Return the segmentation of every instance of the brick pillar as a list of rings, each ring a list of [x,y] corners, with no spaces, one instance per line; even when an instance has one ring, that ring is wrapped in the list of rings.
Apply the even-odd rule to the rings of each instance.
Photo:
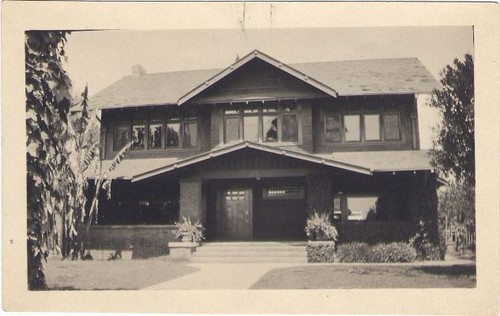
[[[194,180],[181,180],[180,183],[180,219],[183,217],[189,217],[193,220],[198,220],[202,221],[203,218],[202,213],[203,208],[202,201],[202,184],[200,179],[196,179]]]

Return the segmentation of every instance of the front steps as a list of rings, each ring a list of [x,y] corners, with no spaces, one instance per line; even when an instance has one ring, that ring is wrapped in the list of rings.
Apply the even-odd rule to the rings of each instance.
[[[195,263],[306,263],[306,242],[208,242],[201,245],[191,257],[191,261]]]

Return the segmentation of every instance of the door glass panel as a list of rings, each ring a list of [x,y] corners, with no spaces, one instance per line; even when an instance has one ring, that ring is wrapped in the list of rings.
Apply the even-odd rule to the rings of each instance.
[[[263,117],[263,133],[264,141],[267,142],[273,142],[277,141],[277,116],[273,116],[267,115]]]
[[[360,141],[360,116],[358,115],[346,115],[345,117],[344,115],[345,135],[345,140],[348,141]]]
[[[378,114],[372,114],[370,115],[366,115],[364,116],[365,126],[365,134],[366,140],[370,141],[371,140],[379,140],[381,139],[380,134],[380,119]]]
[[[257,142],[258,140],[258,120],[259,122],[258,116],[246,116],[243,118],[244,122],[244,139],[248,141],[253,141]]]
[[[227,117],[229,118],[225,118],[225,143],[237,140],[240,138],[239,133],[239,118],[237,117]]]
[[[282,141],[287,142],[285,141],[290,141],[294,142],[298,141],[298,123],[297,116],[295,115],[283,115],[282,120]]]

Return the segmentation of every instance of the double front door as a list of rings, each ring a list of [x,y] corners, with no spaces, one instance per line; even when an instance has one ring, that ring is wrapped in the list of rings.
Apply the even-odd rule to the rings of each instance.
[[[217,220],[217,234],[218,238],[226,240],[251,240],[253,236],[252,194],[252,188],[227,188],[219,190],[218,195],[217,212],[216,216]]]

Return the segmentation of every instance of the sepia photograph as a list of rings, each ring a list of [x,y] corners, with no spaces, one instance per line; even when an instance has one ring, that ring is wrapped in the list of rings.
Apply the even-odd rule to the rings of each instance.
[[[66,290],[275,289],[406,288],[475,287],[474,128],[474,58],[472,26],[436,27],[390,27],[313,29],[146,31],[121,30],[107,31],[26,31],[26,79],[28,186],[28,231],[32,236],[28,249],[30,289]]]
[[[312,3],[105,3],[55,2],[26,3],[22,1],[2,4],[2,205],[2,246],[3,310],[11,312],[91,312],[245,314],[420,314],[495,315],[498,311],[498,224],[499,79],[497,58],[500,48],[494,40],[500,26],[487,5],[452,4]]]

